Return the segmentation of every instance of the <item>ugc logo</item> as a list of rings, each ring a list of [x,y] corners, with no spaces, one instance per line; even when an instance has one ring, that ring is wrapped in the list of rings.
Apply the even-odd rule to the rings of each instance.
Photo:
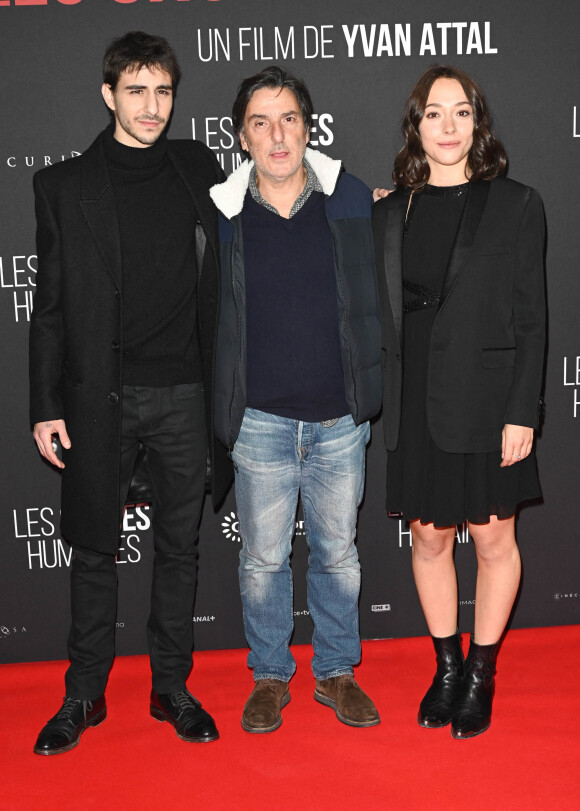
[[[232,511],[229,515],[225,515],[221,525],[223,534],[225,535],[227,539],[235,543],[241,543],[241,538],[239,532],[239,522],[236,514]]]

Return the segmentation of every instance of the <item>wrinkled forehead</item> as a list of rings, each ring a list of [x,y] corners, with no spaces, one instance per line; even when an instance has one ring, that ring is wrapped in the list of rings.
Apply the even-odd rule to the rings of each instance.
[[[274,117],[288,113],[294,113],[303,118],[296,95],[290,89],[282,87],[266,87],[255,90],[249,100],[245,111],[244,120],[248,120],[253,116],[257,115],[267,117]]]

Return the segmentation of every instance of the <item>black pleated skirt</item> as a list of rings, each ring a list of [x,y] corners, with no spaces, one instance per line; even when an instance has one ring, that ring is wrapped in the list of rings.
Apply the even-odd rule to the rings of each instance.
[[[468,454],[448,453],[435,444],[428,428],[426,410],[428,348],[432,323],[436,313],[436,307],[405,314],[404,359],[401,427],[397,450],[388,453],[387,472],[387,508],[390,513],[402,515],[408,521],[419,519],[424,523],[433,523],[438,527],[460,524],[467,520],[474,523],[487,523],[493,514],[502,519],[514,514],[519,503],[539,498],[541,494],[534,451],[525,459],[509,467],[501,468],[501,427],[498,427],[498,451]]]

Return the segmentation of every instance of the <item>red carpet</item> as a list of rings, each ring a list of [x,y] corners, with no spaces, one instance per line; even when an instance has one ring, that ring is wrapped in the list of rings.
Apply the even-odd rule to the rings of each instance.
[[[486,734],[468,741],[453,741],[449,729],[423,730],[416,723],[417,704],[431,679],[434,659],[429,639],[419,638],[365,643],[357,679],[372,696],[381,712],[382,724],[370,729],[353,729],[339,723],[330,709],[314,702],[309,646],[294,647],[299,670],[291,683],[292,700],[283,712],[282,728],[270,735],[249,735],[240,728],[241,711],[253,683],[245,665],[245,651],[199,652],[189,686],[215,717],[222,737],[212,744],[187,744],[177,738],[171,726],[153,721],[148,712],[149,672],[146,657],[117,658],[107,690],[108,718],[100,727],[86,730],[77,749],[54,757],[38,757],[31,752],[38,730],[58,708],[63,692],[64,662],[0,666],[0,689],[2,697],[0,807],[4,809],[294,809],[452,809],[457,808],[510,810],[579,809],[577,720],[580,716],[580,626],[511,631],[500,654],[492,727]]]

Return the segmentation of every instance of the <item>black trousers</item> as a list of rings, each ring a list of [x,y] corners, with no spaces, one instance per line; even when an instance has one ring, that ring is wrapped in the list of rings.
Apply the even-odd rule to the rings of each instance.
[[[124,504],[140,444],[146,446],[154,496],[152,521],[155,551],[150,613],[147,630],[153,687],[158,693],[171,693],[183,690],[192,665],[193,631],[193,607],[196,589],[198,528],[205,492],[207,440],[202,383],[159,388],[124,386],[122,405],[122,435],[120,461],[120,505]],[[117,578],[115,557],[74,545],[71,569],[71,627],[68,640],[70,664],[65,676],[66,694],[72,698],[95,699],[104,692],[114,655],[117,602]]]

